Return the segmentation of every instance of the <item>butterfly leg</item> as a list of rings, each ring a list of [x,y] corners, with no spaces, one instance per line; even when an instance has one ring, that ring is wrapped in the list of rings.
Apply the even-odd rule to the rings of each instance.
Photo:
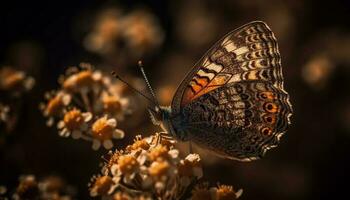
[[[163,140],[167,140],[171,142],[175,141],[173,137],[171,136],[166,132],[161,132],[157,133],[157,135],[156,144],[160,144],[162,141]]]

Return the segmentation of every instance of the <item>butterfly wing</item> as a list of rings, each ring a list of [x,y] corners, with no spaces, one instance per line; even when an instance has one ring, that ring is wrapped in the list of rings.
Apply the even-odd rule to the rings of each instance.
[[[279,52],[276,39],[270,29],[264,22],[256,21],[245,25],[231,32],[215,44],[198,62],[181,83],[174,97],[172,104],[172,112],[176,115],[180,113],[182,120],[182,129],[187,130],[189,137],[197,143],[215,151],[223,156],[241,160],[257,158],[264,154],[266,150],[276,145],[281,135],[286,131],[292,110],[287,92],[283,88],[283,79]]]

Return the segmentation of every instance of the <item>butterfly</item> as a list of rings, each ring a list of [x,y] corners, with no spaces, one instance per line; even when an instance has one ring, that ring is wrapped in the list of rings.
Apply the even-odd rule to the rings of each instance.
[[[179,140],[193,142],[202,147],[210,150],[222,157],[243,161],[250,161],[263,157],[267,150],[277,146],[281,137],[286,131],[291,122],[292,108],[288,94],[283,87],[283,79],[280,55],[276,38],[267,24],[261,21],[253,21],[230,32],[210,48],[185,77],[179,86],[173,98],[171,105],[167,107],[157,106],[153,109],[149,109],[153,123],[160,126],[169,134]]]

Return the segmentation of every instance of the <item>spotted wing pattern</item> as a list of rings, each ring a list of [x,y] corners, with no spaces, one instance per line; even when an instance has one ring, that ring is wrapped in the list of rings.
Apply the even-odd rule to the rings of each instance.
[[[197,63],[193,69],[185,78],[180,85],[174,97],[172,104],[172,108],[173,112],[177,113],[185,106],[195,99],[206,93],[222,86],[228,83],[237,82],[247,80],[256,80],[261,79],[270,81],[277,87],[283,90],[283,81],[280,62],[280,57],[275,37],[270,29],[264,22],[256,21],[245,25],[231,32],[216,43]]]
[[[277,145],[281,136],[286,130],[289,124],[289,116],[291,113],[291,108],[288,99],[288,95],[269,82],[257,80],[251,81],[244,81],[227,84],[215,90],[213,90],[201,96],[184,108],[182,112],[183,127],[188,133],[188,139],[206,148],[211,150],[224,157],[246,161],[262,157],[267,150]]]
[[[280,56],[276,40],[272,32],[264,22],[252,22],[237,29],[230,33],[213,46],[195,66],[180,85],[171,105],[174,118],[172,122],[176,133],[181,134],[180,138],[186,138],[227,158],[242,160],[251,160],[261,157],[269,149],[276,146],[282,134],[287,130],[290,120],[292,109],[287,92],[283,88],[283,78],[281,68]]]

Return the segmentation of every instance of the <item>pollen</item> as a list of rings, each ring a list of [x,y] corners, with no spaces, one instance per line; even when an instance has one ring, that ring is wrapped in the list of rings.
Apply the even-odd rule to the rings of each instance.
[[[113,181],[111,177],[107,176],[102,176],[97,178],[92,188],[98,195],[107,195],[108,193],[108,192],[113,184]]]
[[[216,193],[217,198],[215,199],[222,200],[233,200],[237,199],[236,193],[233,188],[232,186],[224,185],[219,185]]]
[[[5,68],[1,74],[1,79],[2,77],[1,83],[0,85],[2,89],[11,89],[19,87],[23,82],[25,78],[25,77],[24,73],[15,71],[10,69],[5,70]]]
[[[110,123],[111,121],[106,118],[108,117],[103,117],[94,122],[94,123],[92,126],[92,134],[94,138],[104,141],[102,140],[106,140],[111,139],[115,130],[115,125]]]
[[[84,118],[81,112],[77,109],[73,109],[65,114],[64,117],[63,121],[64,121],[66,127],[70,130],[74,130],[79,128],[84,122]]]
[[[58,96],[56,96],[48,101],[45,111],[47,114],[47,115],[51,116],[59,114],[60,111],[64,108],[64,104],[61,97],[57,95]]]
[[[156,161],[152,163],[148,170],[150,175],[154,177],[158,177],[159,178],[167,174],[167,173],[170,168],[170,166],[168,162],[166,161]]]
[[[126,149],[129,151],[136,150],[140,149],[147,150],[151,147],[150,146],[143,138],[142,140],[138,140],[133,143],[133,144],[128,146]]]
[[[122,107],[121,103],[118,97],[114,96],[104,96],[102,100],[103,104],[104,110],[108,112],[117,112],[121,111]]]
[[[137,169],[139,166],[139,164],[135,157],[134,157],[130,155],[123,155],[119,157],[118,162],[119,170],[124,174],[130,174],[137,170]]]
[[[160,159],[164,159],[168,158],[168,151],[169,151],[167,147],[163,145],[157,145],[156,147],[149,152],[149,158],[154,161]]]
[[[63,83],[63,88],[67,90],[71,90],[75,88],[78,88],[86,86],[90,86],[92,85],[94,81],[93,79],[93,75],[91,70],[85,70],[75,74],[74,74],[68,77]]]

